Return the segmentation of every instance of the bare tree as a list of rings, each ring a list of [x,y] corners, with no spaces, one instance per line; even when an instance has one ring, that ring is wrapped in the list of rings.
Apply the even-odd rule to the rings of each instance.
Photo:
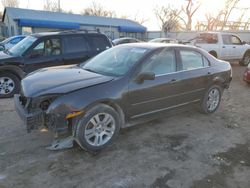
[[[230,29],[236,29],[240,27],[240,24],[243,20],[245,13],[250,9],[248,8],[238,8],[237,6],[240,0],[226,0],[224,5],[222,9],[217,12],[217,14],[211,15],[212,14],[207,14],[206,17],[206,25],[205,29],[208,30],[224,30],[225,28]],[[240,10],[241,14],[236,21],[232,22],[229,22],[229,19],[235,9],[236,9]]]
[[[230,16],[232,12],[236,7],[240,0],[227,0],[225,3],[225,8],[218,13],[222,15],[222,19],[221,22],[222,20],[221,30],[223,30],[227,23]]]
[[[182,12],[186,15],[187,19],[184,19],[180,13],[179,18],[182,21],[185,26],[186,30],[191,30],[192,28],[193,17],[196,12],[197,12],[201,5],[202,4],[198,1],[192,0],[186,0],[187,2],[186,6],[182,6]]]
[[[134,15],[135,16],[130,19],[142,25],[143,24],[149,20],[149,18],[145,17],[141,17],[139,16],[139,12],[138,12]],[[129,16],[128,18],[130,18]]]
[[[138,15],[138,11],[134,16],[124,15],[119,16],[119,18],[125,19],[129,19],[134,21],[140,24],[143,24],[149,20],[146,16],[146,18],[144,17],[139,17]]]
[[[116,13],[114,11],[106,10],[105,9],[103,6],[94,2],[91,3],[93,4],[89,7],[84,9],[82,13],[84,15],[98,16],[109,17],[116,17]]]
[[[180,24],[179,19],[181,11],[172,7],[170,6],[172,5],[167,5],[169,6],[165,6],[159,7],[155,9],[154,10],[155,15],[157,19],[160,23],[160,27],[162,31],[167,32],[182,29],[182,27]]]
[[[17,0],[2,0],[2,5],[5,7],[19,7],[19,1]]]
[[[62,11],[60,5],[60,0],[55,0],[57,1],[53,0],[45,0],[43,9],[47,11],[57,12],[61,12]]]

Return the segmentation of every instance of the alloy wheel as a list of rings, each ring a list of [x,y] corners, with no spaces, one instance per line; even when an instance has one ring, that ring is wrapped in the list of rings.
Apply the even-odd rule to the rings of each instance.
[[[87,142],[89,144],[93,146],[101,146],[105,144],[111,139],[114,134],[116,126],[115,123],[115,119],[110,114],[106,113],[98,113],[90,119],[85,128],[84,135],[85,139]]]
[[[15,87],[15,83],[14,82],[11,78],[7,77],[0,77],[0,93],[1,95],[5,95],[9,94],[13,91]]]
[[[218,107],[220,100],[220,92],[217,88],[213,88],[213,90],[212,88],[208,94],[207,103],[207,108],[209,111],[213,111]]]

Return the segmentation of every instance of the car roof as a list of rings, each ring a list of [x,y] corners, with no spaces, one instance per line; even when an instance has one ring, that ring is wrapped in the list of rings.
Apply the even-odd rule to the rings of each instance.
[[[164,40],[168,39],[166,40],[177,40],[173,38],[156,38],[151,40],[160,40],[160,39]]]
[[[153,43],[144,42],[140,43],[132,43],[122,44],[118,46],[125,46],[136,47],[140,48],[155,49],[165,47],[180,47],[192,49],[197,49],[197,47],[193,46],[180,44],[166,43]]]
[[[113,40],[113,42],[125,40],[130,39],[134,40],[138,40],[138,39],[130,37],[121,37],[123,38],[118,38]]]

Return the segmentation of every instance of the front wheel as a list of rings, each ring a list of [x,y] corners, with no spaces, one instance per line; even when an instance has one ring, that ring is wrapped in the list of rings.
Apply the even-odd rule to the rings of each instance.
[[[113,141],[118,134],[120,129],[120,122],[118,113],[112,108],[108,106],[103,104],[99,104],[94,107],[88,111],[85,115],[78,120],[75,126],[76,126],[75,138],[77,142],[82,148],[92,152],[96,152],[101,150],[103,149],[113,142]]]
[[[210,88],[206,93],[203,98],[203,100],[201,106],[201,111],[206,114],[215,112],[218,108],[220,103],[222,94],[222,90],[220,86],[215,85],[211,87]]]
[[[19,78],[15,75],[11,73],[0,73],[0,98],[6,98],[13,97],[13,95],[19,92],[20,88],[20,82]]]

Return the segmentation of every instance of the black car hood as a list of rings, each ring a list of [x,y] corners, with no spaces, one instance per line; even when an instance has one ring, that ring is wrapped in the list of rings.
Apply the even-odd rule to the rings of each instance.
[[[10,59],[15,57],[9,54],[4,53],[6,52],[0,51],[0,61],[1,61],[5,60]]]
[[[23,79],[21,84],[23,93],[26,97],[33,97],[50,94],[61,94],[66,93],[83,88],[111,81],[113,77],[106,76],[87,71],[78,66],[61,66],[57,67],[53,67],[41,69],[29,74]]]

